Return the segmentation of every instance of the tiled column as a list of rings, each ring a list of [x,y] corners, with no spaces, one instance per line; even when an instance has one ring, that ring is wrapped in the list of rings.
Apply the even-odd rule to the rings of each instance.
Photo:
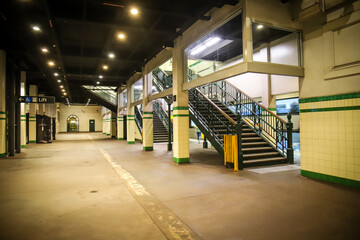
[[[25,148],[26,146],[26,114],[25,103],[21,103],[21,107],[20,105],[21,111],[21,148]],[[21,96],[25,96],[26,94],[26,73],[25,71],[21,71],[20,81],[20,88],[21,88],[20,92]]]
[[[106,122],[106,134],[107,136],[111,136],[111,113],[107,113]]]
[[[117,133],[116,128],[116,114],[112,112],[111,113],[111,136],[112,138],[116,138]]]
[[[6,107],[5,103],[6,97],[6,55],[4,51],[0,49],[0,157],[5,157],[6,155]]]
[[[153,105],[151,101],[149,103],[148,98],[150,96],[152,89],[152,73],[146,74],[146,69],[144,69],[143,82],[143,127],[142,131],[143,135],[143,150],[148,151],[154,150],[153,149]]]
[[[119,115],[117,118],[117,139],[119,140],[123,140],[124,138],[124,134],[123,130],[124,126],[124,120],[123,115]]]
[[[190,161],[189,154],[189,118],[188,95],[188,91],[183,91],[182,89],[184,81],[187,80],[187,68],[186,70],[184,51],[179,45],[180,37],[175,42],[175,46],[173,50],[173,94],[174,98],[173,109],[173,160],[177,163],[185,163]]]
[[[106,134],[106,115],[104,115],[102,121],[102,133],[105,134]]]
[[[133,89],[134,91],[133,86],[130,85],[130,83],[128,83],[127,88],[127,143],[130,144],[134,144],[135,142],[135,127],[134,111],[134,107],[130,107],[132,106],[130,105],[134,98],[133,99],[134,94]]]
[[[36,143],[36,123],[36,119],[37,107],[38,107],[36,103],[32,103],[30,104],[29,121],[29,143]],[[37,96],[38,92],[38,89],[36,85],[30,85],[30,87],[29,92],[30,96]]]

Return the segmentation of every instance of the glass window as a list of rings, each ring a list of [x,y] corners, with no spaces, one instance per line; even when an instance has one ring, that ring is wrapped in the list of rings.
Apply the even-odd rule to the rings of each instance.
[[[138,100],[142,99],[143,89],[143,82],[142,78],[136,82],[135,83],[133,86],[134,88],[134,101],[138,101]]]
[[[188,81],[207,75],[238,63],[242,62],[242,15],[240,14],[212,32],[195,42],[185,49],[185,52],[187,56],[188,74]]]
[[[152,92],[153,94],[156,93],[160,92],[164,90],[172,87],[173,83],[172,74],[173,76],[172,65],[172,58],[156,68],[152,71],[152,85],[153,83]]]
[[[299,114],[299,98],[289,98],[291,99],[286,99],[276,100],[276,110],[277,114],[286,114],[290,112],[292,114]]]

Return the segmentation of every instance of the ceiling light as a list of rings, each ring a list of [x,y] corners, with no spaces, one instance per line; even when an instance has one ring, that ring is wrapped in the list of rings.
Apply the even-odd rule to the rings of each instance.
[[[99,78],[102,79],[104,77],[101,75],[99,75]]]
[[[101,67],[105,70],[108,70],[108,65],[104,65]]]
[[[97,80],[96,84],[100,84],[99,80],[98,82]]]
[[[31,28],[35,31],[40,31],[40,27],[38,26],[34,26]]]
[[[56,81],[60,83],[62,81],[59,79]]]
[[[133,8],[130,10],[131,14],[136,15],[138,15],[139,12],[137,8]]]
[[[118,36],[118,38],[122,40],[126,38],[124,37],[126,37],[124,33],[120,33],[116,36]]]
[[[54,76],[58,76],[59,74],[58,73],[54,73]]]
[[[47,48],[43,48],[40,50],[44,53],[48,53],[48,49]]]
[[[115,57],[114,53],[109,53],[108,56],[110,58],[115,58]]]
[[[55,65],[54,61],[48,61],[48,65],[50,66],[54,66]]]
[[[190,53],[191,55],[195,55],[198,54],[203,51],[207,48],[212,46],[219,42],[222,39],[218,37],[211,37],[205,41],[191,50]]]
[[[60,88],[63,88],[65,86],[61,85],[60,84]]]
[[[62,92],[65,92],[65,89],[62,89]]]
[[[257,29],[263,29],[264,26],[260,24],[261,25],[257,25]]]
[[[68,94],[65,92],[62,94],[65,96]]]

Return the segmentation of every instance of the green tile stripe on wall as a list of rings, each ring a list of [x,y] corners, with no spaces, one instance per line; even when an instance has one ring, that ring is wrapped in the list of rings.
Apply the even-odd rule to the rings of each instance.
[[[143,119],[153,119],[153,117],[143,117]]]
[[[153,112],[144,112],[144,114],[153,114]]]
[[[339,107],[323,108],[307,109],[302,109],[301,108],[300,113],[315,112],[320,112],[337,111],[341,111],[356,110],[360,110],[360,106],[350,106],[346,107]]]
[[[323,174],[309,171],[305,170],[301,170],[301,175],[307,177],[325,181],[336,183],[349,186],[356,187],[360,188],[360,181],[353,180],[339,177]]]
[[[30,140],[29,143],[36,143],[36,140]]]
[[[203,61],[200,60],[194,63],[189,66],[190,67],[191,67],[195,66]]]
[[[189,117],[189,114],[174,114],[173,117]]]
[[[36,120],[36,117],[34,116],[29,116],[29,118],[35,118]]]
[[[143,147],[143,150],[148,151],[152,151],[153,149],[152,145],[151,147]]]
[[[126,143],[131,144],[135,144],[135,141],[129,141]]]
[[[179,106],[177,107],[173,107],[173,110],[189,110],[189,107],[188,106],[184,106],[184,107]]]
[[[5,114],[6,116],[6,112],[0,111],[0,114]]]
[[[135,117],[135,115],[127,115],[127,117]]]
[[[342,100],[345,99],[360,98],[360,93],[348,93],[350,94],[345,94],[335,95],[319,97],[305,98],[303,98],[299,99],[299,103],[319,102],[324,101]]]
[[[0,157],[3,158],[7,155],[4,153],[0,153]]]
[[[119,140],[124,140],[124,138],[116,138]]]
[[[173,157],[174,162],[179,163],[189,163],[190,161],[190,159],[188,158],[179,158]]]
[[[26,115],[21,115],[21,117],[26,117]]]
[[[267,108],[271,111],[276,111],[276,108]]]
[[[6,120],[6,118],[0,118],[0,120]]]

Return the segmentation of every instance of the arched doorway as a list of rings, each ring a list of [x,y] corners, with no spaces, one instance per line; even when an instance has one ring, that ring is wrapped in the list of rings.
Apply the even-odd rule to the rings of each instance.
[[[70,115],[67,119],[67,132],[79,132],[79,118],[75,115]]]

